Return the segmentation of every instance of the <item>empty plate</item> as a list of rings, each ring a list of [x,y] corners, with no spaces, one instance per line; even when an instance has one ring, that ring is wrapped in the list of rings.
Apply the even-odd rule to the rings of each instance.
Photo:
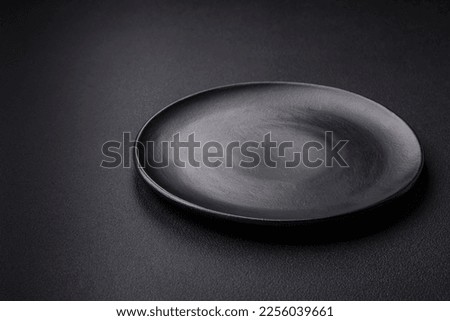
[[[310,84],[271,82],[240,84],[206,90],[182,99],[161,110],[146,123],[139,133],[136,142],[136,164],[140,173],[149,184],[159,192],[176,202],[198,210],[223,217],[260,222],[295,222],[322,219],[355,212],[380,204],[407,191],[419,175],[423,161],[421,148],[417,138],[409,126],[391,111],[364,97],[343,90]]]

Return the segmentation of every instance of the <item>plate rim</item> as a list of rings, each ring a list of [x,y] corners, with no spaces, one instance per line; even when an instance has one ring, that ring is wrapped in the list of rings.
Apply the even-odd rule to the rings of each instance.
[[[253,223],[265,224],[288,223],[305,223],[325,221],[335,218],[346,216],[376,208],[404,194],[411,189],[418,179],[424,166],[424,153],[422,145],[416,133],[410,125],[402,118],[388,108],[362,95],[346,90],[335,87],[310,83],[287,81],[254,81],[250,82],[242,82],[218,86],[213,87],[190,94],[174,101],[161,109],[150,117],[141,128],[136,136],[134,144],[134,163],[139,173],[151,187],[165,197],[176,203],[204,214],[212,214],[217,217],[237,221],[243,221]],[[139,148],[137,146],[144,131],[153,119],[154,120],[161,113],[180,102],[199,95],[217,90],[238,87],[256,85],[261,85],[264,84],[273,84],[303,86],[317,88],[347,93],[361,98],[377,105],[392,114],[405,124],[409,129],[417,141],[419,147],[420,157],[420,163],[414,177],[404,186],[399,190],[388,197],[360,209],[346,212],[336,212],[335,214],[319,218],[291,218],[287,219],[265,218],[260,218],[237,215],[204,207],[186,200],[168,191],[154,181],[145,171],[141,165],[139,159]]]

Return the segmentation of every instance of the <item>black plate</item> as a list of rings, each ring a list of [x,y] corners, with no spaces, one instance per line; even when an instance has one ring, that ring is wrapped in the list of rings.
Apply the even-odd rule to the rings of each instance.
[[[149,184],[162,194],[179,203],[212,214],[234,219],[252,220],[256,222],[290,222],[322,219],[350,213],[378,205],[407,191],[415,181],[422,167],[423,159],[420,145],[414,133],[406,123],[388,109],[364,97],[339,89],[309,84],[272,82],[240,84],[217,88],[192,95],[169,105],[150,119],[137,136],[136,162],[140,173]],[[161,147],[163,141],[171,142],[178,132],[182,141],[187,141],[188,135],[194,133],[196,139],[202,146],[210,140],[224,145],[223,158],[209,158],[210,163],[218,160],[224,162],[217,168],[203,162],[200,166],[187,163],[189,152],[187,148],[180,148],[180,160],[187,161],[184,168],[175,164],[172,150],[167,154]],[[261,142],[268,133],[277,145],[283,142],[293,142],[293,147],[285,149],[284,155],[272,148],[269,159],[261,146],[252,148],[247,145],[247,151],[255,152],[248,157],[237,148],[227,154],[233,157],[226,165],[226,145],[235,140],[242,145],[245,141]],[[293,152],[304,151],[300,156],[301,164],[288,168],[284,162],[294,160]],[[168,161],[168,166],[162,168],[149,165],[148,159]],[[302,147],[308,142],[315,142],[306,160],[302,155],[307,155]],[[195,148],[193,153],[197,161],[206,155],[201,148]],[[333,134],[333,142],[325,136]],[[242,161],[246,161],[249,167],[244,168]],[[210,153],[218,150],[214,147],[210,147]],[[154,148],[146,142],[155,142]]]

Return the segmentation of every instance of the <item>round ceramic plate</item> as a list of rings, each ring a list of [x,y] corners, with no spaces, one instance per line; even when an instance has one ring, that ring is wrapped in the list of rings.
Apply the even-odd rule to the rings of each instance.
[[[184,98],[166,107],[150,119],[139,132],[136,142],[136,164],[140,173],[149,184],[159,192],[176,202],[207,213],[224,217],[259,222],[293,222],[323,219],[355,212],[378,205],[407,191],[419,175],[423,161],[421,147],[415,134],[405,122],[388,109],[366,98],[343,90],[310,84],[271,82],[240,84],[211,89]]]

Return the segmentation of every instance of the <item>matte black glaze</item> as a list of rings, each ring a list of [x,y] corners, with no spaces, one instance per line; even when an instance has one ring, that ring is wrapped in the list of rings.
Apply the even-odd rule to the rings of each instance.
[[[293,141],[297,151],[306,141],[318,141],[324,144],[324,132],[333,131],[335,140],[349,140],[341,154],[350,166],[344,167],[339,166],[310,168],[301,165],[295,168],[269,167],[262,163],[254,168],[243,168],[236,165],[242,158],[237,157],[232,168],[220,167],[214,168],[175,167],[171,159],[169,167],[163,168],[145,167],[139,171],[149,184],[169,198],[183,204],[200,210],[230,218],[269,222],[300,221],[322,219],[353,212],[374,206],[403,193],[412,185],[421,170],[423,159],[420,145],[414,133],[406,123],[388,109],[359,95],[333,88],[308,84],[275,82],[241,84],[217,88],[196,94],[180,100],[167,107],[150,119],[138,135],[138,142],[154,141],[158,145],[163,141],[170,141],[178,131],[184,140],[191,133],[195,133],[195,138],[203,144],[208,141],[219,141],[223,146],[232,141],[261,141],[264,135],[270,132],[274,141]],[[143,164],[143,154],[136,153],[137,162]],[[323,158],[323,150],[314,156]],[[152,153],[151,149],[143,153]]]

